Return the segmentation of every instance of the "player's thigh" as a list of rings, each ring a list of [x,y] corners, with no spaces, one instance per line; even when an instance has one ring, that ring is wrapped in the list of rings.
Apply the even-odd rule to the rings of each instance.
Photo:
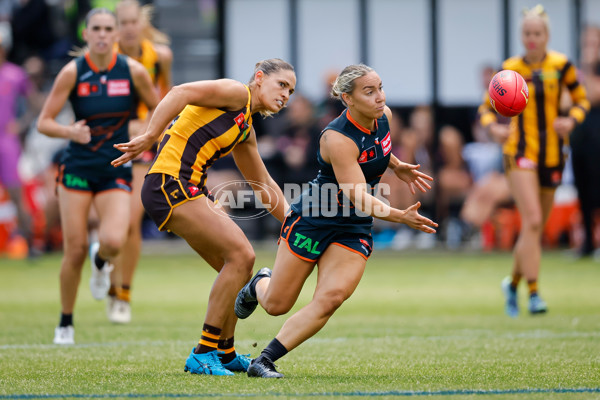
[[[325,297],[337,302],[337,307],[345,300],[350,297],[358,285],[363,275],[366,265],[366,259],[357,253],[340,246],[334,244],[329,246],[319,260],[317,283],[314,298]]]
[[[145,164],[139,163],[134,163],[132,169],[132,181],[131,204],[131,218],[132,224],[140,225],[143,216],[145,211],[141,199],[141,192],[145,177],[148,171],[149,166]]]
[[[188,201],[174,208],[165,228],[171,231],[186,240],[193,249],[206,259],[206,255],[210,254],[211,259],[207,260],[214,268],[220,258],[224,263],[233,262],[254,262],[254,253],[251,245],[241,229],[220,209],[216,207],[212,201],[203,196],[194,200]]]
[[[99,225],[98,232],[101,242],[102,240],[114,242],[114,247],[119,247],[119,245],[125,238],[129,228],[130,208],[130,199],[131,193],[124,190],[117,189],[115,190],[107,190],[99,193],[94,196],[94,205],[99,217]]]
[[[66,253],[74,248],[87,247],[87,230],[88,222],[87,218],[92,202],[92,193],[87,191],[81,191],[66,189],[63,185],[59,185],[57,189],[59,210],[61,218],[60,217],[65,250]]]
[[[523,169],[514,169],[508,175],[508,179],[512,194],[524,224],[528,224],[541,225],[542,221],[542,208],[540,202],[540,189],[539,180],[536,171]]]
[[[291,308],[295,303],[307,278],[312,272],[315,266],[315,262],[308,261],[301,259],[292,253],[288,248],[287,241],[281,240],[278,249],[269,285],[265,295],[268,303],[277,302],[284,308]]]

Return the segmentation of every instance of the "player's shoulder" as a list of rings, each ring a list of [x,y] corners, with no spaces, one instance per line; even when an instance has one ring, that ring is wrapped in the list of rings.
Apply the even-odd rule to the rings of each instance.
[[[171,49],[168,45],[164,44],[154,44],[154,49],[158,57],[159,61],[163,63],[168,62],[168,63],[172,62],[173,58],[173,53]]]
[[[118,57],[122,58],[128,67],[132,75],[137,75],[142,74],[147,71],[143,64],[131,57],[122,54],[118,54]]]
[[[234,95],[247,99],[248,97],[248,90],[247,86],[243,83],[239,81],[233,79],[227,78],[222,78],[214,81],[216,85],[222,89],[229,92]]]
[[[568,58],[565,54],[555,51],[548,51],[547,56],[546,56],[549,63],[550,63],[557,66],[557,67],[561,67],[565,65],[570,62]]]
[[[70,61],[65,65],[63,66],[59,72],[59,75],[75,79],[78,73],[78,63],[83,65],[82,60],[83,59],[78,57]]]
[[[515,70],[519,69],[520,67],[524,65],[524,61],[522,56],[512,56],[504,61],[502,64],[502,69]]]

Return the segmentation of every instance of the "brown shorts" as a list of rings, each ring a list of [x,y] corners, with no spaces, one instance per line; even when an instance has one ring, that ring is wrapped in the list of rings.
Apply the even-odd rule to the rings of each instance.
[[[538,165],[537,163],[524,157],[518,157],[504,154],[503,158],[504,168],[507,175],[509,174],[511,170],[519,169],[524,170],[532,170],[537,172],[540,185],[542,188],[553,189],[557,188],[560,184],[562,180],[562,173],[564,166],[560,165],[555,167],[547,167]]]
[[[160,230],[164,230],[164,227],[171,215],[174,208],[188,201],[197,199],[204,196],[214,201],[212,196],[205,187],[200,188],[184,180],[181,180],[170,175],[159,173],[154,173],[146,175],[141,193],[141,197],[144,208]]]

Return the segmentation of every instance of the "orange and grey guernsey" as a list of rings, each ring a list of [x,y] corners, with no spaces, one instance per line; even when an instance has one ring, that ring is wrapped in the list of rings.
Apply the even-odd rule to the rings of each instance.
[[[252,118],[250,110],[250,103],[251,97],[249,88],[246,86],[248,94],[248,101],[246,106],[240,110],[232,111],[188,105],[184,109],[175,119],[166,131],[159,146],[158,153],[148,173],[163,173],[189,182],[199,187],[204,187],[206,180],[206,172],[216,160],[230,153],[237,144],[246,140],[250,133],[252,125]]]
[[[563,145],[569,144],[557,134],[553,127],[554,120],[559,116],[560,101],[562,90],[568,90],[573,103],[567,114],[579,124],[583,121],[590,107],[585,90],[578,80],[576,70],[566,56],[557,52],[549,51],[540,63],[532,64],[527,63],[522,56],[508,58],[502,65],[502,69],[512,70],[521,74],[527,83],[529,91],[529,103],[521,114],[511,119],[510,134],[503,148],[504,154],[519,158],[524,157],[536,163],[541,167],[555,167],[564,165]],[[483,126],[487,126],[496,120],[496,115],[489,101],[489,96],[486,90],[483,103],[479,108],[480,119]]]

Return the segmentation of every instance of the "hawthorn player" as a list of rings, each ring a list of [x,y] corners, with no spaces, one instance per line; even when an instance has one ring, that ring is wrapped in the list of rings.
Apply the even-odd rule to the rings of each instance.
[[[521,217],[521,229],[514,251],[514,262],[512,276],[505,279],[502,286],[506,299],[506,313],[513,318],[518,315],[516,288],[522,277],[528,282],[530,296],[529,311],[534,314],[547,312],[546,303],[539,297],[537,285],[541,256],[541,239],[544,226],[552,209],[555,189],[561,182],[565,158],[562,147],[569,142],[569,135],[576,125],[582,122],[589,108],[585,90],[578,80],[575,68],[565,55],[547,49],[549,34],[549,19],[542,6],[537,6],[524,12],[521,28],[522,41],[525,48],[525,55],[508,58],[502,65],[502,69],[517,71],[528,84],[529,102],[522,113],[512,119],[510,126],[502,125],[497,122],[487,94],[479,110],[482,125],[486,127],[493,139],[503,144],[504,164],[511,190]],[[564,90],[568,91],[573,103],[566,116],[559,115],[560,97]]]

